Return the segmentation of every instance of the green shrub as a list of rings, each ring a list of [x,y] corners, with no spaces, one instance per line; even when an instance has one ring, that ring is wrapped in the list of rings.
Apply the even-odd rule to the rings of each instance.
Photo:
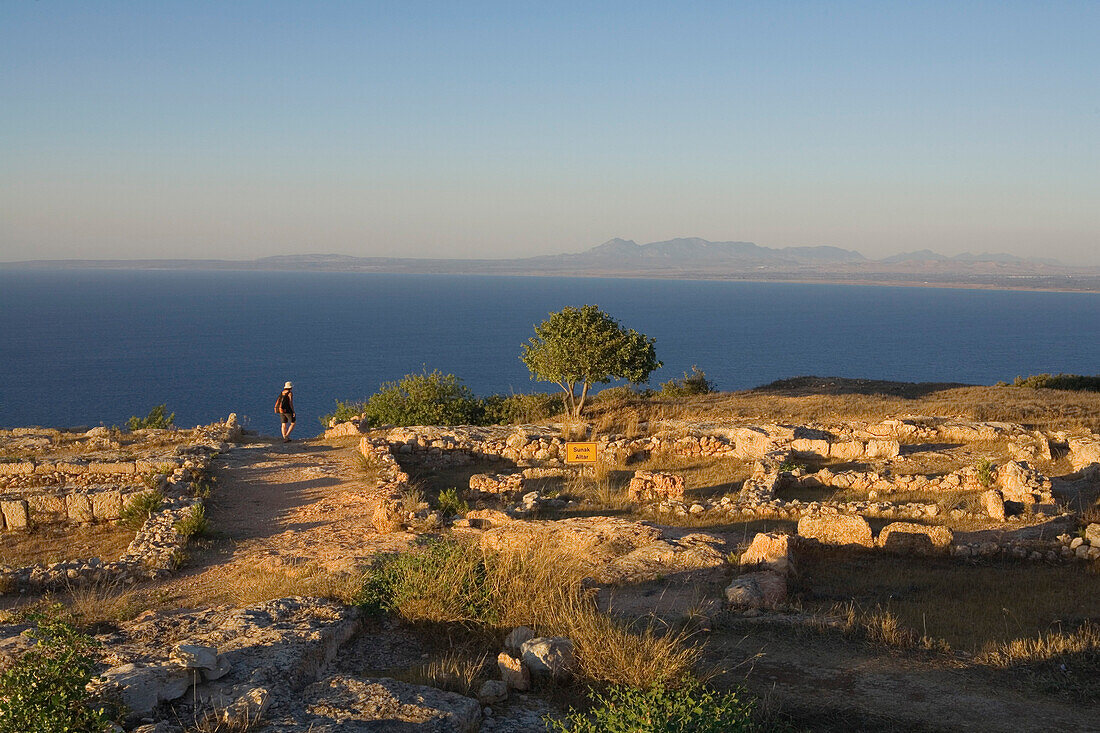
[[[494,623],[496,619],[483,555],[454,541],[434,540],[424,545],[418,552],[389,555],[379,562],[367,573],[357,604],[370,613],[394,612],[412,619],[429,619],[442,622]]]
[[[611,686],[605,694],[592,693],[593,708],[586,713],[574,711],[563,721],[547,720],[552,729],[572,733],[680,733],[690,731],[694,733],[730,733],[753,730],[753,703],[741,700],[741,692],[720,693],[713,691],[691,678],[682,685],[674,688],[656,685],[643,690],[626,686]]]
[[[988,488],[994,484],[994,473],[995,465],[990,459],[982,459],[976,465],[977,475],[977,479],[982,486]]]
[[[185,537],[200,536],[206,534],[209,528],[208,520],[205,516],[205,511],[203,505],[194,505],[188,514],[174,525],[174,529],[181,535]]]
[[[438,508],[445,516],[464,515],[469,511],[468,503],[462,500],[456,487],[452,487],[442,491],[438,494],[437,504]]]
[[[400,381],[383,383],[377,393],[369,397],[362,409],[370,425],[394,424],[399,426],[477,424],[481,422],[484,412],[482,404],[456,375],[435,371],[416,374],[407,374]]]
[[[712,393],[716,391],[715,385],[707,379],[704,372],[693,364],[690,373],[685,372],[683,379],[674,379],[661,384],[660,395],[667,397],[680,397]]]
[[[124,506],[120,514],[120,520],[125,526],[136,529],[140,527],[150,516],[158,511],[163,504],[163,497],[155,491],[146,491],[136,495]]]
[[[161,429],[170,427],[174,425],[175,413],[166,414],[166,403],[152,408],[146,417],[140,418],[136,416],[132,416],[127,422],[127,426],[129,430],[133,431],[141,429]]]
[[[46,613],[30,615],[37,627],[28,633],[37,643],[0,675],[0,733],[69,733],[73,731],[92,733],[113,730],[113,721],[105,707],[88,693],[86,688],[95,676],[95,641],[61,619],[59,606]]]
[[[1100,375],[1094,376],[1088,376],[1072,374],[1060,374],[1054,375],[1046,373],[1025,377],[1017,376],[1013,386],[1022,387],[1040,388],[1077,391],[1100,391]]]
[[[482,401],[483,413],[480,424],[495,425],[534,423],[547,420],[564,412],[564,401],[562,395],[537,393],[533,394],[491,395]]]
[[[358,402],[335,400],[336,407],[333,412],[320,416],[319,421],[327,429],[334,419],[336,424],[346,422],[363,414],[366,406],[366,400],[356,401]]]

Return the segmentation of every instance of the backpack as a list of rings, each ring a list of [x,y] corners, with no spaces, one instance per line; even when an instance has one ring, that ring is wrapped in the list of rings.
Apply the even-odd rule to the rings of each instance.
[[[282,392],[279,396],[275,405],[275,411],[281,413],[287,411],[287,407],[288,397],[286,393]]]

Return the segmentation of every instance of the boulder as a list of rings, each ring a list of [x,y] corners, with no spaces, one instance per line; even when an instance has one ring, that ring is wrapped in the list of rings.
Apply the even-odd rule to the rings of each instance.
[[[169,655],[169,660],[187,669],[214,671],[217,667],[217,648],[210,646],[187,644],[177,644]]]
[[[1100,547],[1100,523],[1092,523],[1087,525],[1084,531],[1084,538],[1094,547]]]
[[[769,533],[757,533],[747,550],[740,556],[740,565],[745,566],[758,566],[784,574],[792,574],[796,571],[794,557],[797,537],[785,534]]]
[[[488,680],[482,684],[478,694],[478,701],[483,705],[489,705],[506,701],[508,697],[508,687],[505,682],[498,680]]]
[[[570,639],[563,637],[537,637],[524,642],[521,646],[523,664],[529,669],[532,675],[561,679],[568,677],[574,673],[578,667],[573,643]]]
[[[787,597],[787,585],[785,576],[773,571],[763,571],[747,574],[736,577],[725,590],[727,601],[733,606],[745,608],[774,608],[783,603]]]
[[[878,539],[879,546],[888,550],[910,554],[930,554],[945,551],[950,547],[954,535],[948,528],[938,525],[926,525],[904,522],[896,522],[888,525],[881,530]]]
[[[198,681],[198,673],[171,663],[160,663],[147,665],[130,663],[108,669],[102,676],[100,684],[108,694],[116,695],[133,715],[140,716],[148,714],[160,703],[173,701],[183,696],[194,682]]]
[[[991,489],[982,493],[980,498],[983,511],[992,519],[999,521],[1005,521],[1005,507],[1003,495],[997,489]]]
[[[527,667],[523,665],[521,659],[514,657],[507,653],[503,652],[498,655],[497,664],[503,681],[509,689],[514,689],[518,691],[528,691],[531,687],[530,673]]]
[[[874,542],[872,530],[866,520],[861,516],[856,515],[819,513],[803,515],[798,522],[797,532],[799,536],[814,539],[824,544],[835,545],[853,545],[865,547],[874,547]]]
[[[900,455],[900,443],[896,440],[869,440],[866,445],[865,454],[866,458],[893,458]]]
[[[536,637],[535,631],[525,626],[521,626],[512,630],[504,639],[503,644],[506,651],[510,654],[519,657],[522,653],[522,645],[529,640]]]

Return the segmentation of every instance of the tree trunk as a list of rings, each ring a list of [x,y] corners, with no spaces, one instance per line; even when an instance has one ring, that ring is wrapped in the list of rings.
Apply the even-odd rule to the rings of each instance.
[[[582,391],[579,401],[576,406],[576,410],[574,416],[579,418],[583,409],[590,386],[590,382],[584,381]]]

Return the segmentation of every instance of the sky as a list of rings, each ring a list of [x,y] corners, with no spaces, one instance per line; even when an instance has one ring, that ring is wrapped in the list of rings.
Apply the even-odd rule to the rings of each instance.
[[[245,258],[296,253],[426,257],[507,257],[580,251],[616,236],[646,242],[684,236],[782,246],[833,245],[879,257],[927,247],[949,255],[988,250],[1100,266],[1100,2],[581,2],[264,2],[0,0],[0,261],[69,258]]]

